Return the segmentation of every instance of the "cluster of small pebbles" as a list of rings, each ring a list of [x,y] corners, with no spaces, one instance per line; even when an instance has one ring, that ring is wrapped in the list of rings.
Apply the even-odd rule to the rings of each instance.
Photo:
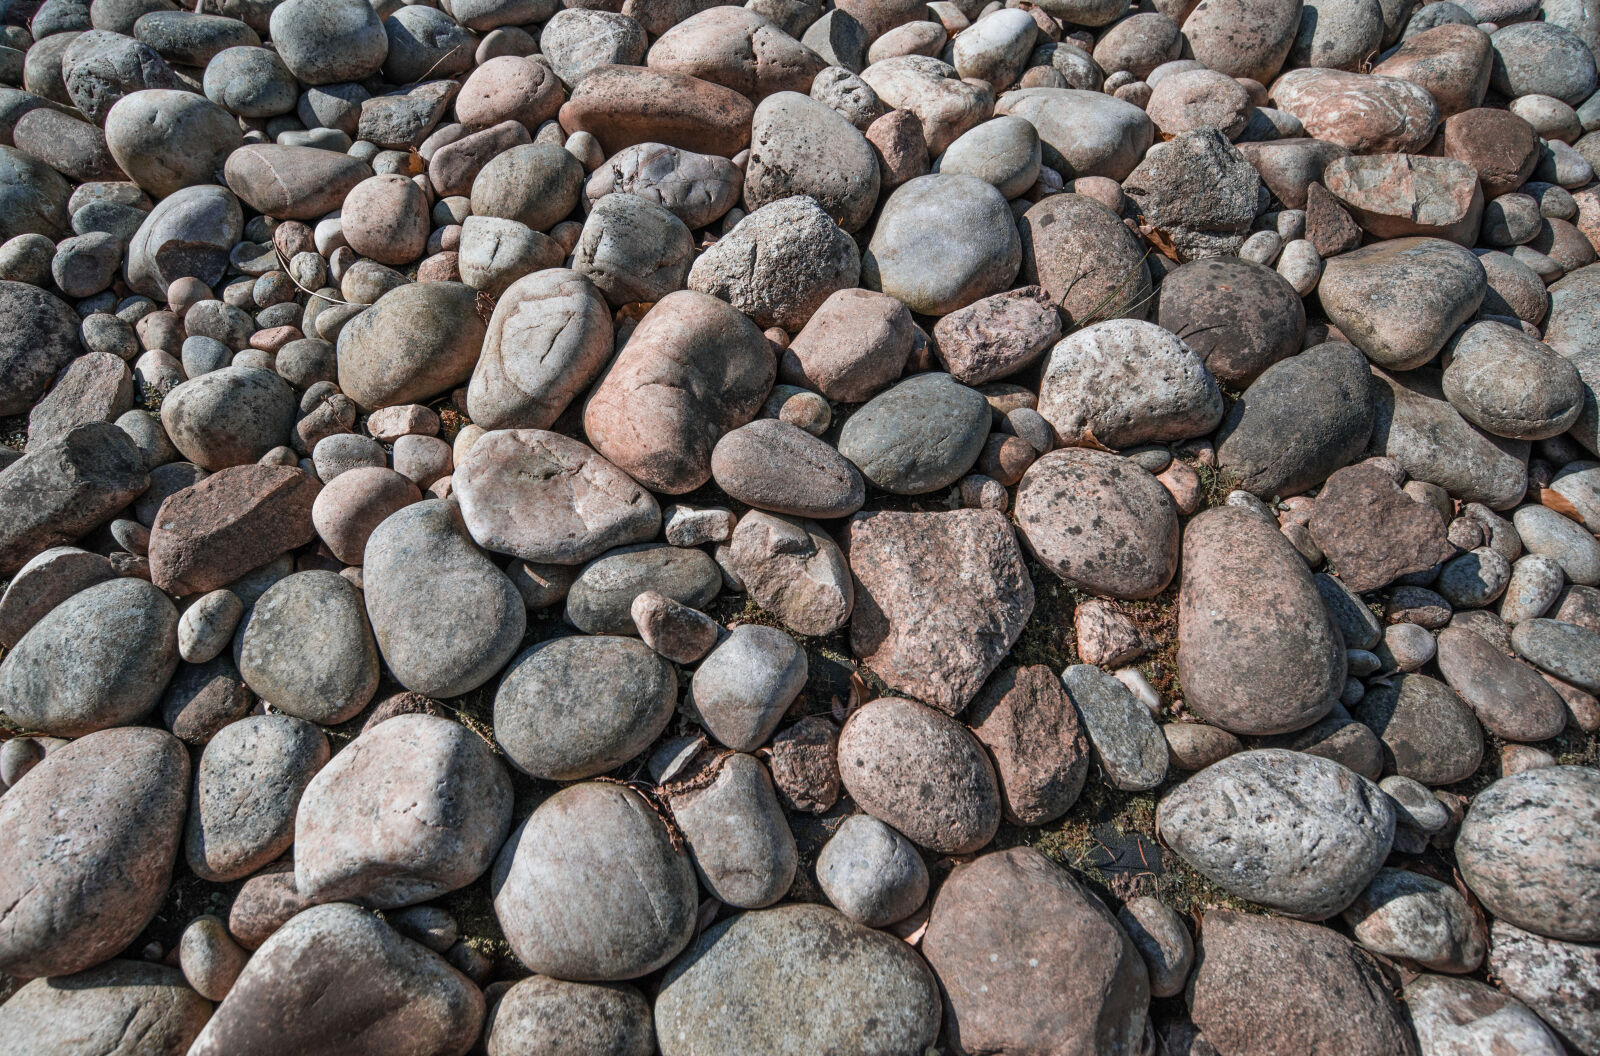
[[[1600,1056],[1600,11],[1591,0],[317,0],[0,0],[0,1054],[15,1056]]]

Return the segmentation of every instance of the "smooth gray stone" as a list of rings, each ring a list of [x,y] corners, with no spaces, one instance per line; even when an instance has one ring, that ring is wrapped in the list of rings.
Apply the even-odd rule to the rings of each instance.
[[[715,762],[715,775],[707,786],[667,794],[674,818],[687,841],[700,880],[711,895],[729,906],[752,909],[768,906],[782,898],[790,889],[799,862],[796,844],[766,767],[754,755],[732,753]]]
[[[1091,665],[1079,664],[1066,669],[1061,677],[1067,692],[1078,712],[1107,779],[1116,788],[1126,791],[1140,791],[1158,787],[1166,776],[1168,761],[1166,741],[1146,707],[1120,681]]]
[[[783,630],[752,624],[743,624],[733,629],[700,664],[690,686],[689,701],[712,736],[737,752],[751,752],[766,743],[808,679],[808,661],[802,648]]]
[[[874,486],[898,495],[926,494],[947,487],[967,472],[977,460],[988,437],[992,413],[981,393],[955,381],[948,374],[930,373],[913,376],[880,393],[851,416],[839,433],[838,449]]]
[[[817,882],[828,899],[845,915],[867,927],[884,927],[905,918],[923,904],[929,888],[929,873],[915,846],[886,823],[865,813],[848,816],[818,854],[816,865]]]
[[[638,635],[630,610],[635,597],[647,590],[654,590],[691,608],[704,610],[719,593],[723,581],[717,566],[704,551],[659,544],[644,544],[617,548],[586,564],[568,593],[565,610],[568,621],[585,633]]]
[[[328,570],[312,570],[287,576],[270,587],[247,613],[235,637],[235,659],[244,681],[259,697],[281,712],[323,725],[335,725],[356,716],[375,694],[381,673],[377,647],[364,610],[361,592],[345,577]]]

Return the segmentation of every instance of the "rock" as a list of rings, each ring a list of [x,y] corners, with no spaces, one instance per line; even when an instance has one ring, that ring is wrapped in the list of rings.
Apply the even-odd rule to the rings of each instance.
[[[338,208],[346,193],[373,174],[366,164],[352,157],[312,147],[263,144],[242,146],[228,155],[224,173],[228,186],[242,201],[258,211],[278,219],[309,219]]]
[[[238,45],[218,53],[207,65],[203,84],[207,98],[230,113],[247,118],[268,118],[295,110],[299,87],[292,74],[275,51],[252,45]]]
[[[808,664],[804,651],[785,633],[773,628],[746,623],[734,628],[700,665],[693,678],[688,701],[709,732],[721,743],[739,752],[755,751],[769,739],[779,723],[807,682]]]
[[[902,698],[884,697],[863,706],[847,720],[839,738],[840,774],[848,791],[859,807],[889,824],[915,843],[941,854],[966,854],[981,848],[991,840],[1000,820],[1000,798],[994,770],[978,741],[963,726],[938,711]]]
[[[929,885],[927,868],[913,845],[891,827],[866,813],[848,816],[817,856],[817,882],[832,903],[853,920],[869,927],[884,927],[907,917],[924,903]]]
[[[1032,364],[1061,337],[1061,324],[1057,310],[1041,288],[1036,286],[992,295],[942,317],[932,330],[939,360],[957,381],[975,386],[1013,374]]]
[[[827,635],[843,627],[853,611],[855,593],[850,571],[840,548],[818,524],[752,510],[738,521],[726,557],[753,601],[776,616],[788,627],[803,635]]]
[[[632,194],[661,205],[692,229],[707,226],[726,214],[739,199],[747,177],[724,157],[702,154],[658,143],[642,143],[621,149],[590,176],[584,188],[584,196],[591,204],[612,193]]]
[[[1445,681],[1471,706],[1486,730],[1507,740],[1532,743],[1544,740],[1559,734],[1566,724],[1567,711],[1556,692],[1531,668],[1502,653],[1482,637],[1464,628],[1450,627],[1438,635],[1438,664]]]
[[[319,570],[288,575],[268,589],[251,609],[236,639],[236,662],[245,681],[256,694],[282,712],[324,725],[334,725],[354,717],[365,707],[376,690],[380,675],[378,652],[357,589],[337,573]]]
[[[188,460],[212,471],[256,463],[268,451],[285,443],[295,420],[296,400],[292,388],[274,372],[246,366],[227,366],[199,376],[174,388],[161,403],[162,425],[178,451]]]
[[[1158,152],[1150,154],[1124,181],[1124,191],[1140,211],[1145,225],[1161,232],[1176,248],[1181,260],[1237,254],[1259,209],[1262,187],[1258,173],[1222,134],[1212,128],[1179,133]]]
[[[764,765],[753,755],[730,753],[712,763],[710,783],[676,792],[669,786],[664,795],[689,846],[700,879],[711,896],[730,906],[752,909],[772,904],[787,894],[794,879],[799,857],[795,842]]]
[[[387,57],[389,42],[378,14],[368,5],[346,0],[322,4],[314,0],[287,0],[271,9],[270,37],[283,60],[298,80],[307,85],[320,85],[346,81],[360,81],[378,72]]]
[[[1340,145],[1357,154],[1418,154],[1433,137],[1439,121],[1439,108],[1425,87],[1398,78],[1325,69],[1305,69],[1286,72],[1272,84],[1268,103],[1299,118],[1310,136]]]
[[[678,685],[672,667],[639,641],[613,636],[574,636],[541,643],[519,655],[508,668],[495,695],[494,726],[496,740],[514,767],[538,779],[566,781],[583,779],[613,770],[648,747],[665,729],[672,716]]]
[[[1582,625],[1551,619],[1527,619],[1518,623],[1511,631],[1511,641],[1516,653],[1540,669],[1571,685],[1592,693],[1600,689],[1600,663],[1596,659],[1600,645],[1600,633]]]
[[[639,594],[651,589],[689,607],[703,610],[714,600],[721,586],[721,576],[713,561],[703,551],[657,544],[646,544],[615,549],[583,567],[566,598],[566,619],[587,634],[637,634],[631,615],[632,604]]]
[[[670,494],[689,492],[710,479],[710,452],[722,434],[751,420],[761,407],[776,372],[771,346],[750,319],[713,297],[687,290],[666,296],[645,316],[590,398],[583,417],[586,434],[599,452],[647,487]]]
[[[1456,973],[1473,971],[1481,963],[1488,943],[1484,928],[1456,888],[1419,873],[1387,868],[1381,869],[1366,890],[1343,912],[1344,919],[1361,945],[1384,956],[1405,958],[1431,970]]]
[[[514,982],[491,1009],[483,1033],[488,1050],[497,1055],[515,1052],[561,1052],[567,1045],[598,1056],[650,1056],[655,1047],[650,1005],[634,987],[569,982],[537,975]],[[460,0],[452,6],[459,11]]]
[[[1316,1051],[1337,1039],[1338,1051],[1365,1056],[1414,1056],[1419,1050],[1396,998],[1397,987],[1380,963],[1333,930],[1294,920],[1215,909],[1206,915],[1192,982],[1192,1014],[1195,1024],[1224,1051],[1242,1056],[1265,1056],[1275,1052]],[[1300,1006],[1304,1014],[1286,1018],[1282,1010],[1300,994],[1319,994],[1319,1002]]]
[[[1445,395],[1465,419],[1491,433],[1515,439],[1538,440],[1564,432],[1577,420],[1582,401],[1582,381],[1576,367],[1541,343],[1504,324],[1484,320],[1465,328],[1450,346],[1452,358],[1441,379]]]
[[[369,536],[364,565],[364,591],[367,610],[380,652],[397,680],[411,690],[435,697],[454,697],[483,684],[509,660],[525,632],[526,608],[512,584],[472,543],[454,505],[436,499],[411,505],[390,516]],[[451,620],[439,620],[440,611],[455,614]]]
[[[1034,592],[1012,532],[1001,514],[986,509],[937,513],[872,512],[855,515],[847,525],[845,546],[855,583],[856,606],[851,623],[851,650],[889,685],[934,704],[950,715],[961,711],[1015,643],[1033,610]]]
[[[1596,85],[1595,56],[1591,48],[1572,31],[1551,22],[1528,22],[1513,26],[1505,26],[1494,31],[1490,38],[1493,51],[1492,86],[1508,98],[1543,95],[1577,106],[1594,92]]]
[[[840,517],[855,512],[865,501],[865,484],[858,470],[835,449],[800,428],[775,419],[758,419],[726,434],[715,446],[712,457],[713,478],[730,497],[758,508],[799,517]]]
[[[1368,884],[1387,856],[1395,827],[1395,808],[1377,786],[1335,762],[1318,756],[1273,748],[1239,753],[1212,765],[1162,797],[1157,813],[1158,832],[1191,866],[1234,895],[1305,919],[1324,919],[1347,907]]]
[[[344,902],[311,907],[291,918],[260,946],[190,1050],[196,1056],[258,1056],[288,1048],[312,1056],[374,1056],[387,1050],[384,1038],[401,1037],[420,1049],[448,1056],[464,1056],[475,1039],[483,1016],[483,996],[476,986],[437,954],[401,936],[369,911]],[[336,985],[338,979],[360,979],[360,986]],[[329,1000],[330,987],[341,996]]]
[[[1484,749],[1484,738],[1471,708],[1445,684],[1422,674],[1402,674],[1392,677],[1391,684],[1370,686],[1355,714],[1379,736],[1383,746],[1385,770],[1431,785],[1447,785],[1466,779],[1477,771]]]
[[[1535,1056],[1561,1056],[1562,1047],[1544,1024],[1526,1006],[1491,986],[1469,979],[1423,974],[1405,986],[1404,999],[1423,1054],[1430,1056],[1451,1056],[1492,1052],[1498,1047]]]
[[[1087,777],[1090,745],[1076,709],[1055,674],[1042,665],[1004,669],[990,679],[968,710],[973,732],[994,757],[1005,818],[1017,824],[1045,824],[1064,814],[1076,801]]]
[[[1477,239],[1483,213],[1482,190],[1473,166],[1448,158],[1429,158],[1402,153],[1340,158],[1330,163],[1325,174],[1327,188],[1346,206],[1362,229],[1379,238],[1430,236],[1470,247]]]
[[[698,902],[695,875],[687,854],[674,843],[665,824],[641,795],[618,784],[583,783],[566,787],[544,801],[504,845],[491,877],[495,913],[517,958],[537,972],[580,981],[607,981],[640,977],[668,963],[692,938]]]
[[[1146,1025],[1149,985],[1138,951],[1110,912],[1069,873],[1027,846],[988,854],[955,869],[938,892],[921,947],[946,993],[949,1038],[962,1052],[1016,1051],[1047,1037],[1063,1052],[1135,1052]]]
[[[1151,294],[1150,275],[1142,244],[1109,207],[1084,194],[1053,194],[1028,210],[1019,222],[1023,251],[1022,280],[1038,284],[1064,314],[1068,322],[1080,328],[1104,319],[1144,319]]]
[[[307,786],[331,755],[326,736],[313,724],[288,715],[271,714],[246,717],[223,727],[208,743],[197,764],[185,839],[185,857],[195,874],[215,884],[243,878],[275,860],[294,846],[296,809]]]
[[[47,1052],[49,1045],[64,1053],[119,1053],[130,1034],[150,1056],[176,1056],[186,1051],[211,1014],[209,1002],[186,986],[183,974],[171,967],[130,960],[116,959],[65,978],[39,979],[20,987],[0,1011],[0,1042],[18,1056]]]
[[[1152,122],[1139,107],[1096,91],[1073,88],[1031,87],[1009,93],[995,107],[997,115],[1019,117],[1034,125],[1040,137],[1042,163],[1069,180],[1100,175],[1120,182],[1129,176],[1150,148],[1155,134]]]
[[[849,419],[840,433],[838,450],[876,486],[896,494],[922,494],[947,487],[970,469],[979,456],[987,436],[992,413],[980,394],[943,374],[933,373],[909,378],[874,398]]]
[[[667,972],[655,1008],[656,1035],[664,1056],[737,1047],[758,1056],[788,1056],[846,1048],[866,1055],[921,1051],[938,1037],[940,1014],[938,988],[932,974],[908,946],[891,936],[860,926],[832,909],[806,903],[744,913],[710,927]],[[740,988],[746,999],[734,1004],[724,1000],[729,987]],[[795,1003],[804,994],[804,1008]]]
[[[1123,791],[1141,791],[1157,787],[1165,779],[1167,768],[1167,746],[1147,707],[1139,701],[1118,681],[1092,665],[1080,664],[1067,668],[1062,675],[1062,681],[1089,737],[1108,783]]]
[[[1009,287],[1021,266],[1021,245],[1003,195],[991,185],[970,175],[936,174],[916,178],[898,187],[884,204],[861,262],[862,282],[900,300],[914,312],[941,316]]]
[[[1550,557],[1560,565],[1568,581],[1585,586],[1600,585],[1600,543],[1580,524],[1545,506],[1530,505],[1518,508],[1512,519],[1527,551]]]
[[[88,587],[54,606],[26,632],[0,663],[0,715],[19,728],[60,736],[72,737],[136,721],[151,712],[177,665],[177,611],[166,597],[145,581],[131,577],[110,580]]]
[[[1173,270],[1163,280],[1157,321],[1201,357],[1210,373],[1232,386],[1249,385],[1269,367],[1300,352],[1304,331],[1304,306],[1292,287],[1272,270],[1242,259],[1228,257],[1190,262]]]
[[[1030,552],[1072,588],[1091,594],[1130,599],[1153,597],[1164,589],[1176,571],[1179,548],[1178,512],[1167,490],[1155,478],[1126,458],[1087,448],[1065,448],[1042,457],[1029,468],[1018,487],[1016,505],[1017,529]]]
[[[1270,84],[1279,71],[1293,46],[1302,17],[1302,5],[1294,0],[1226,0],[1221,3],[1208,3],[1205,9],[1193,8],[1181,22],[1184,36],[1197,59],[1208,67],[1234,77],[1248,77],[1263,85]]]
[[[1533,934],[1498,919],[1492,926],[1488,968],[1510,994],[1532,1008],[1544,1022],[1580,1050],[1595,1048],[1600,1041],[1600,1021],[1595,1014],[1595,996],[1600,993],[1600,948],[1592,944],[1567,943]]]
[[[184,975],[197,992],[209,1000],[221,1001],[225,997],[248,960],[249,954],[228,935],[224,922],[215,915],[207,914],[196,918],[184,929],[179,946],[179,959]],[[196,1034],[202,1024],[196,1024]]]
[[[880,171],[876,157],[863,135],[832,108],[799,93],[799,88],[768,96],[756,109],[751,136],[751,155],[744,178],[744,202],[751,212],[797,194],[809,195],[847,233],[863,228],[877,203]]]
[[[0,831],[8,848],[10,865],[0,877],[0,893],[7,908],[0,948],[0,970],[17,979],[69,975],[101,963],[132,942],[156,914],[165,899],[182,828],[189,773],[188,756],[179,740],[160,730],[129,728],[93,732],[53,751],[0,801]]]
[[[1367,363],[1357,349],[1341,343],[1324,343],[1267,368],[1231,408],[1218,433],[1218,463],[1237,477],[1244,489],[1262,496],[1293,495],[1317,485],[1364,450],[1372,430],[1373,412]]]
[[[1369,463],[1340,469],[1328,478],[1317,500],[1308,526],[1320,549],[1331,559],[1345,585],[1356,594],[1380,588],[1405,575],[1427,570],[1455,553],[1437,512],[1403,493],[1386,471]]]
[[[548,269],[525,276],[510,285],[498,298],[468,390],[468,407],[474,421],[487,429],[521,428],[548,429],[572,401],[601,373],[612,352],[612,325],[604,300],[586,276],[565,269]]]
[[[229,171],[227,183],[238,193],[231,171],[260,173],[254,166],[230,171],[225,164],[238,156],[241,140],[237,119],[219,106],[199,94],[176,87],[135,91],[116,102],[105,116],[105,143],[115,164],[146,192],[163,198],[190,186],[221,182],[218,175]],[[249,184],[251,190],[263,192],[262,202],[284,202],[282,197],[272,198],[258,180]],[[335,168],[346,164],[335,155]]]
[[[1497,781],[1475,798],[1454,845],[1463,878],[1474,893],[1496,917],[1548,938],[1577,942],[1594,942],[1600,935],[1600,919],[1594,912],[1594,887],[1600,872],[1600,843],[1576,820],[1591,814],[1600,798],[1600,781],[1591,769],[1575,766],[1561,766],[1525,771]]]
[[[1037,181],[1042,157],[1039,135],[1032,124],[1019,117],[1001,115],[966,132],[949,146],[939,160],[938,171],[945,174],[964,174],[973,176],[992,184],[1007,200],[1019,197]]]
[[[27,632],[52,610],[81,591],[116,577],[116,572],[104,557],[73,547],[61,546],[46,549],[21,566],[0,598],[0,645],[8,649],[14,648]]]
[[[1395,51],[1372,69],[1375,74],[1409,81],[1425,88],[1436,101],[1441,116],[1447,118],[1482,106],[1489,85],[1492,55],[1489,37],[1475,26],[1446,23],[1409,36]]]
[[[660,530],[660,510],[653,496],[582,443],[541,429],[497,430],[484,435],[455,470],[454,489],[466,527],[480,546],[529,561],[570,565],[583,564],[613,547],[648,541]]]
[[[1375,423],[1369,450],[1382,453],[1400,463],[1410,477],[1439,486],[1464,502],[1481,502],[1502,510],[1517,503],[1527,488],[1526,443],[1490,437],[1470,425],[1445,401],[1438,374],[1425,370],[1394,376],[1378,373],[1373,376]]]
[[[770,203],[751,213],[695,260],[687,275],[688,288],[723,299],[764,327],[780,326],[787,330],[799,330],[831,293],[856,286],[862,265],[855,244],[810,197],[801,195]]]
[[[64,436],[39,445],[0,472],[0,574],[14,574],[31,559],[54,546],[70,543],[110,519],[150,486],[141,455],[125,432],[111,423],[92,423],[78,426]]]
[[[477,292],[464,284],[452,282],[421,282],[407,284],[385,294],[341,329],[338,338],[339,389],[366,409],[420,402],[469,380],[487,329],[477,306]]]
[[[915,114],[922,127],[923,137],[930,155],[939,155],[960,136],[989,117],[994,109],[995,95],[991,85],[966,82],[953,66],[932,57],[917,55],[904,55],[882,60],[861,71],[861,78],[877,95],[888,110],[908,110]]]
[[[783,380],[814,388],[828,398],[848,402],[865,402],[898,377],[913,345],[915,325],[907,308],[893,297],[864,290],[841,290],[830,295],[814,312],[783,355],[779,370]]]
[[[415,484],[395,471],[379,467],[363,467],[344,471],[318,494],[312,508],[313,523],[321,540],[338,559],[349,566],[362,564],[367,541],[375,528],[396,511],[421,500],[421,494]]]
[[[24,413],[43,395],[56,375],[82,352],[76,315],[67,304],[45,290],[19,282],[0,280],[0,413],[8,415]]]
[[[646,32],[633,17],[607,10],[575,9],[558,10],[545,25],[540,35],[540,47],[557,76],[569,86],[575,86],[594,68],[604,64],[641,65],[646,57]]]
[[[216,590],[246,572],[315,538],[310,512],[318,491],[317,483],[297,468],[261,465],[230,466],[173,495],[163,502],[152,527],[149,554],[152,582],[178,597]]]
[[[627,65],[598,65],[586,71],[559,113],[561,125],[568,132],[587,131],[595,135],[608,156],[636,143],[657,142],[697,152],[729,157],[748,146],[754,108],[749,100],[731,89],[692,76]]]
[[[1193,943],[1180,917],[1171,909],[1154,897],[1140,896],[1129,900],[1117,914],[1118,921],[1128,933],[1144,962],[1150,977],[1151,994],[1155,997],[1169,997],[1180,993],[1193,963]]]
[[[138,292],[164,300],[171,283],[183,277],[194,277],[212,287],[219,284],[227,266],[229,250],[241,239],[243,220],[238,200],[224,188],[203,184],[177,190],[161,200],[146,216],[129,243],[125,273],[128,285]]]
[[[596,202],[583,228],[573,258],[574,269],[589,278],[612,305],[658,301],[674,291],[685,287],[693,257],[693,242],[684,223],[666,209],[643,198],[626,194],[609,194]]]
[[[1486,286],[1482,267],[1467,251],[1437,239],[1401,238],[1363,248],[1329,260],[1318,288],[1323,309],[1337,326],[1378,365],[1392,370],[1409,370],[1429,362],[1459,325],[1470,319],[1481,303]]]
[[[512,797],[509,777],[485,741],[456,722],[428,715],[403,715],[382,723],[356,738],[313,778],[303,794],[295,821],[295,870],[297,890],[315,901],[355,899],[377,908],[391,908],[423,902],[471,883],[488,868],[510,828]]]
[[[1218,130],[1230,140],[1237,139],[1245,130],[1254,111],[1249,95],[1235,79],[1214,70],[1198,69],[1173,73],[1161,78],[1145,107],[1147,114],[1165,138],[1205,128]]]
[[[1091,438],[1099,444],[1122,448],[1144,443],[1178,440],[1209,433],[1222,418],[1222,395],[1198,356],[1176,337],[1152,323],[1126,319],[1094,324],[1078,330],[1057,344],[1046,361],[1040,387],[1039,413],[1047,419],[1063,443],[1075,444]]]

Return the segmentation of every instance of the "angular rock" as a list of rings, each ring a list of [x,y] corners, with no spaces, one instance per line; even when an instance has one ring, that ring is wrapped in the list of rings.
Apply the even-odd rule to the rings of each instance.
[[[738,521],[725,558],[753,600],[795,632],[811,636],[831,634],[842,627],[852,614],[855,594],[850,570],[840,549],[829,534],[818,524],[752,510]]]
[[[847,525],[845,549],[854,579],[856,604],[851,623],[851,650],[888,684],[954,714],[963,709],[1015,643],[1033,610],[1034,592],[1015,539],[1003,516],[991,510],[965,510],[940,513],[869,512],[855,515]]]
[[[1362,229],[1379,239],[1419,236],[1435,237],[1469,247],[1477,241],[1483,210],[1483,194],[1475,168],[1452,158],[1435,158],[1406,154],[1380,154],[1336,159],[1327,166],[1324,179],[1327,189],[1342,202]]]
[[[203,593],[223,587],[243,574],[315,538],[310,514],[319,489],[316,482],[296,466],[236,465],[221,470],[164,500],[152,525],[149,552],[152,582],[177,597]]]
[[[1437,104],[1426,89],[1410,81],[1384,76],[1314,68],[1289,71],[1272,83],[1267,102],[1299,118],[1308,135],[1342,146],[1357,154],[1418,154],[1433,137],[1440,118]]]
[[[1090,745],[1077,712],[1056,675],[1043,665],[1003,669],[990,679],[968,710],[973,732],[994,757],[1005,817],[1015,824],[1046,824],[1069,810],[1083,789],[1089,770]]]
[[[1141,791],[1157,787],[1167,775],[1167,743],[1151,717],[1150,710],[1119,681],[1092,665],[1080,664],[1067,668],[1062,675],[1062,681],[1088,735],[1107,781],[1115,788],[1126,791]]]
[[[1123,182],[1124,192],[1141,213],[1143,226],[1160,232],[1176,249],[1180,260],[1235,255],[1242,246],[1265,197],[1259,174],[1221,132],[1208,128],[1180,133],[1156,152],[1151,152]]]
[[[725,300],[763,327],[777,326],[789,331],[798,331],[830,295],[856,286],[861,276],[861,258],[854,241],[840,228],[815,200],[803,194],[771,202],[749,214],[695,260],[686,277],[688,288]]]
[[[12,575],[35,557],[53,547],[71,543],[114,516],[148,488],[150,480],[138,450],[126,433],[112,423],[90,423],[71,430],[66,436],[44,443],[0,471],[0,575]]]
[[[1401,491],[1387,471],[1369,463],[1338,470],[1327,479],[1317,498],[1308,526],[1318,546],[1337,569],[1340,579],[1354,593],[1365,593],[1385,586],[1404,575],[1427,570],[1455,553],[1438,512]]]

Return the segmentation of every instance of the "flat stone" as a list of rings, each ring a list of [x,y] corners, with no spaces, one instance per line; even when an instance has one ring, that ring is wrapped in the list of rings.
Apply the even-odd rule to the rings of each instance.
[[[1388,473],[1368,463],[1339,470],[1328,478],[1316,500],[1309,526],[1314,539],[1336,568],[1343,583],[1356,594],[1375,590],[1406,574],[1424,571],[1455,554],[1455,549],[1446,536],[1445,525],[1436,512],[1402,492]]]
[[[85,1053],[117,1053],[130,1034],[152,1056],[184,1053],[206,1023],[211,1011],[209,1002],[188,987],[183,974],[173,967],[131,960],[115,959],[64,978],[34,980],[18,989],[0,1010],[0,1042],[17,1054],[36,1052],[51,1039],[71,1038]]]
[[[1483,212],[1483,195],[1475,168],[1452,158],[1433,158],[1408,154],[1382,154],[1341,158],[1330,163],[1325,173],[1326,186],[1349,210],[1360,227],[1378,239],[1427,235],[1469,247],[1476,242]]]
[[[753,421],[721,437],[712,453],[712,476],[727,495],[757,508],[798,517],[823,518],[845,516],[855,512],[865,502],[865,482],[855,466],[831,446],[794,425],[770,418]]]
[[[1066,668],[1061,677],[1067,693],[1078,712],[1106,779],[1113,787],[1126,791],[1142,791],[1160,786],[1167,773],[1167,746],[1148,709],[1121,682],[1092,665],[1081,664]]]
[[[295,466],[237,465],[219,471],[164,500],[152,527],[149,554],[152,582],[176,596],[204,593],[224,586],[244,573],[310,541],[316,536],[310,513],[319,488],[315,481]]]
[[[1489,36],[1476,26],[1446,23],[1412,34],[1393,52],[1371,69],[1374,74],[1406,80],[1422,86],[1436,100],[1441,117],[1446,118],[1482,106],[1489,86],[1492,63],[1492,51]]]
[[[1332,760],[1282,749],[1263,749],[1232,755],[1200,772],[1162,798],[1156,813],[1160,837],[1193,867],[1232,894],[1299,918],[1321,920],[1345,909],[1366,887],[1388,856],[1395,828],[1395,809],[1385,794],[1374,784]]]
[[[1457,888],[1422,874],[1387,868],[1380,870],[1366,890],[1342,913],[1358,944],[1385,956],[1405,958],[1431,970],[1460,973],[1475,970],[1482,961],[1488,944],[1484,927]]]
[[[1592,693],[1600,690],[1600,633],[1581,625],[1553,619],[1526,619],[1517,623],[1511,633],[1511,642],[1517,654],[1541,670],[1569,684]]]
[[[892,687],[931,702],[950,715],[961,711],[1016,642],[1033,609],[1034,592],[1013,533],[1002,515],[994,511],[962,510],[943,513],[870,512],[854,516],[847,526],[845,549],[855,581],[856,605],[851,623],[851,650]]]
[[[314,776],[301,797],[294,830],[296,888],[307,897],[318,901],[355,900],[376,908],[388,909],[423,902],[470,884],[488,869],[510,828],[512,800],[510,777],[486,741],[460,724],[441,717],[417,714],[397,716],[359,735]]]
[[[1600,945],[1563,942],[1524,931],[1503,920],[1496,920],[1491,928],[1488,970],[1510,994],[1530,1007],[1539,1017],[1579,1051],[1600,1046],[1600,1015],[1596,1015],[1596,998],[1600,993]]]
[[[0,903],[8,907],[0,934],[0,970],[15,978],[71,975],[107,960],[135,939],[163,905],[182,833],[190,764],[182,743],[162,730],[127,728],[90,733],[52,752],[0,801],[0,825],[11,863],[0,877]]]
[[[1439,373],[1426,368],[1399,374],[1373,373],[1372,386],[1375,414],[1370,451],[1396,460],[1410,477],[1440,487],[1464,503],[1480,503],[1494,509],[1507,509],[1521,500],[1527,488],[1528,442],[1494,437],[1471,425],[1445,400]]]
[[[719,593],[722,583],[720,572],[705,551],[659,544],[644,544],[613,549],[582,568],[566,597],[566,618],[577,628],[591,634],[638,634],[630,613],[637,595],[652,590],[691,608],[704,610]]]
[[[224,175],[228,186],[242,201],[258,211],[278,219],[311,219],[338,208],[347,193],[359,183],[373,175],[369,166],[351,156],[307,146],[285,146],[274,144],[255,144],[241,147],[228,155]]]
[[[634,66],[604,64],[588,69],[560,111],[561,126],[569,133],[585,130],[595,135],[608,156],[626,147],[645,142],[658,142],[698,152],[729,157],[748,146],[754,107],[746,97],[729,88],[693,76]]]

